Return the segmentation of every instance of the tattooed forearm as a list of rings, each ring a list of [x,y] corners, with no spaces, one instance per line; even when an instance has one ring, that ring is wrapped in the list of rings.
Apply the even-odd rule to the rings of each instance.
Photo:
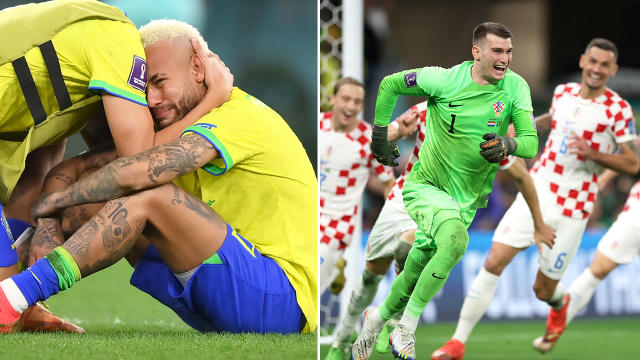
[[[207,163],[217,155],[215,148],[205,139],[198,135],[186,135],[175,142],[152,148],[139,154],[117,159],[100,169],[75,183],[60,196],[56,201],[57,208],[61,208],[86,203],[99,202],[121,197],[134,191],[152,187],[169,182],[178,177],[194,171]]]

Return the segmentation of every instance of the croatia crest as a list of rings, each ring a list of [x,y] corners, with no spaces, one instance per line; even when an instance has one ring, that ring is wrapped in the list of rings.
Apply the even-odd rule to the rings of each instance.
[[[496,116],[496,117],[500,117],[501,114],[504,108],[504,104],[502,101],[498,101],[493,104],[493,109]]]

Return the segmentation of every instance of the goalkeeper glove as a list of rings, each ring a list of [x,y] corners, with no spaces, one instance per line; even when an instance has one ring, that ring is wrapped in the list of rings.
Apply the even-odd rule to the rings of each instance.
[[[488,133],[483,135],[484,142],[480,143],[480,149],[481,147],[480,155],[484,157],[489,163],[498,163],[503,160],[509,155],[510,155],[516,150],[517,144],[513,138],[507,137],[503,137],[495,133]]]
[[[375,157],[377,161],[384,165],[391,166],[398,166],[398,162],[396,160],[400,155],[398,147],[395,143],[390,143],[387,139],[387,126],[382,126],[374,125],[372,133],[371,151],[373,156]]]

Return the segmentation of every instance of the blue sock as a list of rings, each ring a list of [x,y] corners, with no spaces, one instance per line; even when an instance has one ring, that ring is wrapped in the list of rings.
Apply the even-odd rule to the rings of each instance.
[[[12,276],[12,279],[21,291],[30,306],[34,305],[37,301],[42,301],[59,292],[60,288],[58,276],[52,265],[47,258],[42,258],[33,265],[17,275]]]

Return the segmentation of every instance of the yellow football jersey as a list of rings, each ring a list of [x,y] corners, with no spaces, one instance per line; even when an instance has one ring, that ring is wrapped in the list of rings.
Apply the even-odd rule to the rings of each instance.
[[[229,101],[212,111],[185,130],[183,134],[196,133],[208,139],[220,154],[206,166],[176,180],[175,183],[201,199],[210,206],[241,235],[253,243],[262,254],[275,260],[285,272],[296,292],[298,302],[307,320],[305,332],[313,331],[317,325],[317,246],[316,242],[317,214],[317,182],[311,164],[301,143],[287,124],[277,113],[255,98],[239,89],[234,88]]]
[[[43,106],[48,118],[36,126],[11,62],[0,65],[0,100],[3,110],[0,114],[0,158],[4,159],[0,167],[0,201],[7,201],[24,168],[24,162],[28,153],[35,149],[55,143],[80,130],[99,109],[100,96],[103,91],[146,106],[145,92],[147,76],[145,54],[138,30],[131,22],[112,20],[84,20],[68,25],[50,38],[57,54],[63,79],[73,105],[68,109],[60,110],[41,51],[36,45],[24,55]]]

